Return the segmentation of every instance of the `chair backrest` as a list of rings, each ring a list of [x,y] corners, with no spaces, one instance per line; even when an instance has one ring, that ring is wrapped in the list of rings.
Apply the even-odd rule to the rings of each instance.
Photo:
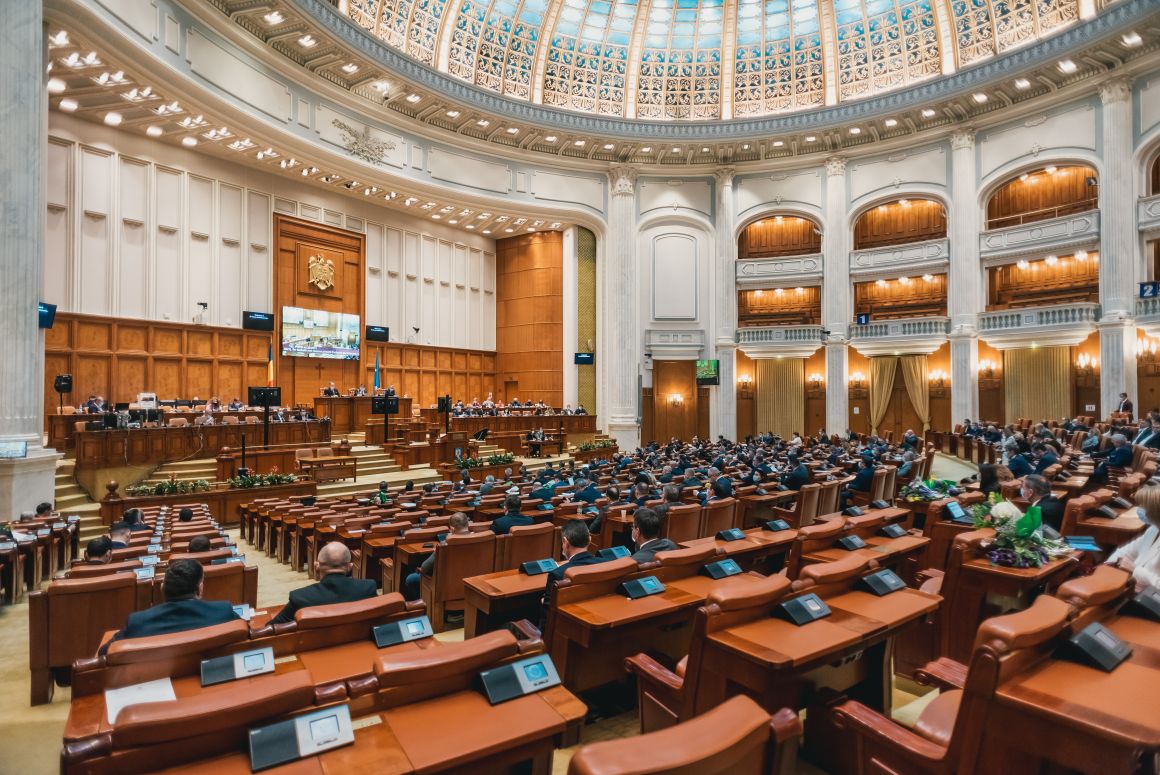
[[[512,527],[507,535],[497,536],[495,571],[517,569],[524,562],[553,557],[560,542],[561,529],[550,522],[538,524]]]
[[[813,523],[817,516],[821,490],[821,486],[817,483],[804,485],[800,490],[794,510],[797,522],[793,527],[805,526]]]
[[[435,547],[434,590],[435,600],[461,600],[464,596],[463,579],[488,573],[494,569],[496,535],[490,531],[448,536],[445,543]]]
[[[884,489],[888,472],[887,467],[880,467],[875,470],[872,481],[871,496],[870,500],[876,500],[883,499],[884,495]]]
[[[239,417],[236,415],[223,415],[221,419],[223,424],[232,425],[239,425]]]
[[[69,667],[77,659],[94,655],[105,632],[122,629],[131,613],[140,608],[136,577],[133,573],[119,573],[115,575],[54,581],[44,590],[33,592],[29,597],[30,662],[34,669],[38,664],[47,667]]]
[[[782,709],[772,717],[748,696],[737,695],[699,716],[672,727],[636,737],[587,744],[578,749],[569,763],[568,775],[643,775],[647,773],[702,773],[706,775],[777,775],[792,771],[796,754],[795,738],[801,734],[801,722],[791,709]]]
[[[820,483],[821,490],[819,495],[819,499],[816,516],[822,516],[837,513],[838,509],[841,485],[841,481],[837,479]]]
[[[128,559],[123,561],[100,564],[77,564],[67,570],[67,579],[90,578],[104,576],[127,571],[132,571],[142,566],[139,559]]]
[[[886,466],[886,474],[883,481],[882,488],[879,498],[888,501],[893,506],[897,492],[897,476],[898,468],[895,466]],[[918,466],[922,461],[917,458],[913,465]]]
[[[732,497],[708,502],[702,510],[702,523],[700,533],[701,537],[714,535],[719,532],[736,526],[736,509],[737,501]]]
[[[248,604],[256,607],[257,583],[257,567],[246,567],[243,563],[228,563],[219,565],[204,566],[204,588],[202,598],[208,600],[227,600],[235,605]],[[156,579],[155,584],[155,599],[162,600],[164,596],[161,592],[163,579]]]
[[[74,694],[87,694],[165,677],[175,678],[198,673],[202,659],[208,654],[228,646],[248,642],[249,628],[245,621],[238,619],[230,622],[174,633],[119,640],[111,643],[104,657],[94,661],[103,661],[103,669],[90,676],[83,668],[74,676]]]
[[[184,427],[188,425],[188,419],[184,417],[174,417],[168,419],[167,424],[170,427]]]
[[[692,540],[699,537],[701,525],[701,507],[697,504],[682,504],[670,506],[661,526],[661,535],[676,543]]]

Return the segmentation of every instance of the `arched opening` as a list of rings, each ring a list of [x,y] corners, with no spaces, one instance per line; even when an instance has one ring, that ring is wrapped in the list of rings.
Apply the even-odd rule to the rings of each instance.
[[[1160,154],[1156,155],[1149,167],[1147,193],[1149,197],[1160,194]],[[1150,240],[1148,245],[1151,258],[1152,279],[1160,278],[1160,239]]]
[[[903,276],[866,282],[854,283],[854,307],[856,315],[869,314],[875,320],[947,316],[947,277],[946,273],[934,274],[927,273],[917,277]]]
[[[871,208],[860,215],[854,224],[854,250],[861,250],[947,238],[946,210],[942,203],[928,199],[900,198]]]
[[[1099,254],[1080,250],[1070,255],[1058,256],[1051,255],[1039,260],[1021,260],[1016,263],[988,269],[988,311],[1052,305],[1099,302]]]
[[[739,259],[781,257],[821,253],[821,230],[815,222],[807,218],[788,215],[772,215],[750,223],[742,232],[738,241],[738,255]]]
[[[1092,210],[1098,207],[1099,187],[1097,173],[1093,167],[1081,165],[1058,166],[1049,164],[1040,169],[1025,171],[998,187],[990,196],[987,203],[987,230],[1006,228]]]

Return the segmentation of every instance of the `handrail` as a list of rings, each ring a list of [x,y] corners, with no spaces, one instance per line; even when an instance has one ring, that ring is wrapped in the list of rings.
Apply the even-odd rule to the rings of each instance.
[[[988,218],[986,229],[989,231],[1036,222],[1066,215],[1089,211],[1098,209],[1098,197],[1079,201],[1002,217]]]

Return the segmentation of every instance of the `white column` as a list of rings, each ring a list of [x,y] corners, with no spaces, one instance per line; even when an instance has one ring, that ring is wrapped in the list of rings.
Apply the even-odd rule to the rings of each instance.
[[[637,169],[630,166],[617,166],[610,169],[611,199],[609,214],[609,236],[606,253],[605,271],[600,275],[606,301],[604,313],[605,325],[602,339],[604,343],[604,405],[607,409],[606,432],[614,438],[622,450],[633,450],[640,444],[638,375],[639,371],[641,327],[637,307],[638,276],[636,252],[636,190]]]
[[[1135,219],[1134,177],[1132,166],[1132,118],[1129,80],[1117,77],[1102,84],[1099,91],[1102,104],[1103,176],[1100,181],[1101,238],[1099,286],[1101,307],[1100,334],[1101,416],[1105,416],[1117,406],[1120,392],[1127,392],[1134,402],[1138,400],[1135,351],[1134,292],[1139,264],[1136,254],[1138,242]]]
[[[47,120],[42,3],[6,3],[5,26],[0,54],[0,127],[10,150],[0,158],[0,211],[5,215],[0,234],[0,254],[5,276],[0,288],[0,315],[5,335],[4,357],[0,359],[0,383],[5,386],[5,396],[0,402],[0,443],[27,443],[27,457],[16,459],[0,459],[0,519],[9,519],[34,509],[38,502],[53,500],[56,461],[61,455],[43,447],[44,399],[44,337],[39,328],[36,304],[42,293],[44,218],[46,203],[44,168],[47,138]]]
[[[564,231],[562,249],[563,256],[562,267],[562,366],[563,386],[562,395],[564,403],[574,405],[578,402],[578,386],[577,369],[574,360],[576,350],[578,321],[577,294],[577,254],[576,227],[571,227]]]
[[[948,311],[951,322],[950,346],[951,352],[951,424],[966,418],[978,419],[978,349],[977,314],[983,310],[982,269],[979,257],[979,207],[976,196],[975,147],[974,129],[954,132],[951,137],[952,163],[949,272],[948,277]]]
[[[842,433],[849,425],[847,376],[849,327],[852,314],[848,246],[846,159],[842,157],[830,157],[826,163],[826,176],[823,234],[823,263],[822,318],[823,328],[829,332],[826,336],[826,428],[828,433]]]
[[[723,435],[730,439],[735,439],[737,423],[736,416],[735,335],[737,318],[736,303],[736,242],[733,232],[736,215],[735,194],[733,185],[735,170],[731,168],[720,168],[715,173],[717,187],[716,230],[717,237],[714,316],[709,329],[714,337],[714,357],[720,361],[719,386],[713,390],[714,405],[710,414],[710,438]]]

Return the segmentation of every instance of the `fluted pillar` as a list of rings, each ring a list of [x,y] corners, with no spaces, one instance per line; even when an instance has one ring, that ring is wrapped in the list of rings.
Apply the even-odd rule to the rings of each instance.
[[[952,161],[949,274],[948,279],[948,311],[951,322],[950,344],[951,354],[951,423],[967,418],[978,419],[978,348],[977,315],[983,310],[982,271],[979,255],[979,207],[976,201],[975,137],[973,128],[954,132],[951,137]]]
[[[638,274],[636,252],[636,191],[637,169],[630,166],[617,166],[610,169],[611,201],[609,211],[609,236],[602,282],[605,292],[604,363],[606,430],[623,450],[634,450],[640,443],[638,374],[640,358],[641,329],[637,306]]]
[[[717,197],[717,242],[715,276],[715,299],[711,331],[714,337],[714,357],[720,361],[720,386],[714,389],[714,404],[710,415],[711,423],[710,433],[712,438],[723,435],[732,440],[737,435],[735,358],[736,348],[735,335],[737,319],[736,262],[736,241],[733,235],[733,228],[736,215],[733,168],[723,168],[716,171]]]
[[[38,502],[53,500],[56,461],[61,455],[43,448],[44,399],[44,337],[39,328],[36,304],[42,293],[44,218],[46,203],[44,176],[47,136],[47,125],[42,4],[38,2],[6,3],[3,43],[0,47],[0,129],[11,151],[0,157],[0,211],[5,215],[0,240],[4,281],[0,285],[0,305],[4,335],[4,353],[0,361],[0,384],[4,385],[4,398],[0,400],[0,444],[27,444],[27,457],[0,460],[0,519],[10,519],[34,508]]]
[[[849,329],[852,314],[848,248],[846,158],[832,157],[826,161],[826,175],[823,241],[822,324],[826,331],[826,429],[828,433],[842,433],[849,425],[847,376]]]
[[[1103,146],[1102,151],[1104,170],[1100,183],[1101,237],[1099,284],[1101,308],[1100,332],[1101,416],[1105,416],[1117,407],[1119,392],[1127,392],[1134,402],[1138,400],[1135,350],[1134,291],[1138,277],[1137,242],[1135,218],[1131,97],[1128,79],[1116,78],[1102,84],[1099,91],[1102,105]]]

